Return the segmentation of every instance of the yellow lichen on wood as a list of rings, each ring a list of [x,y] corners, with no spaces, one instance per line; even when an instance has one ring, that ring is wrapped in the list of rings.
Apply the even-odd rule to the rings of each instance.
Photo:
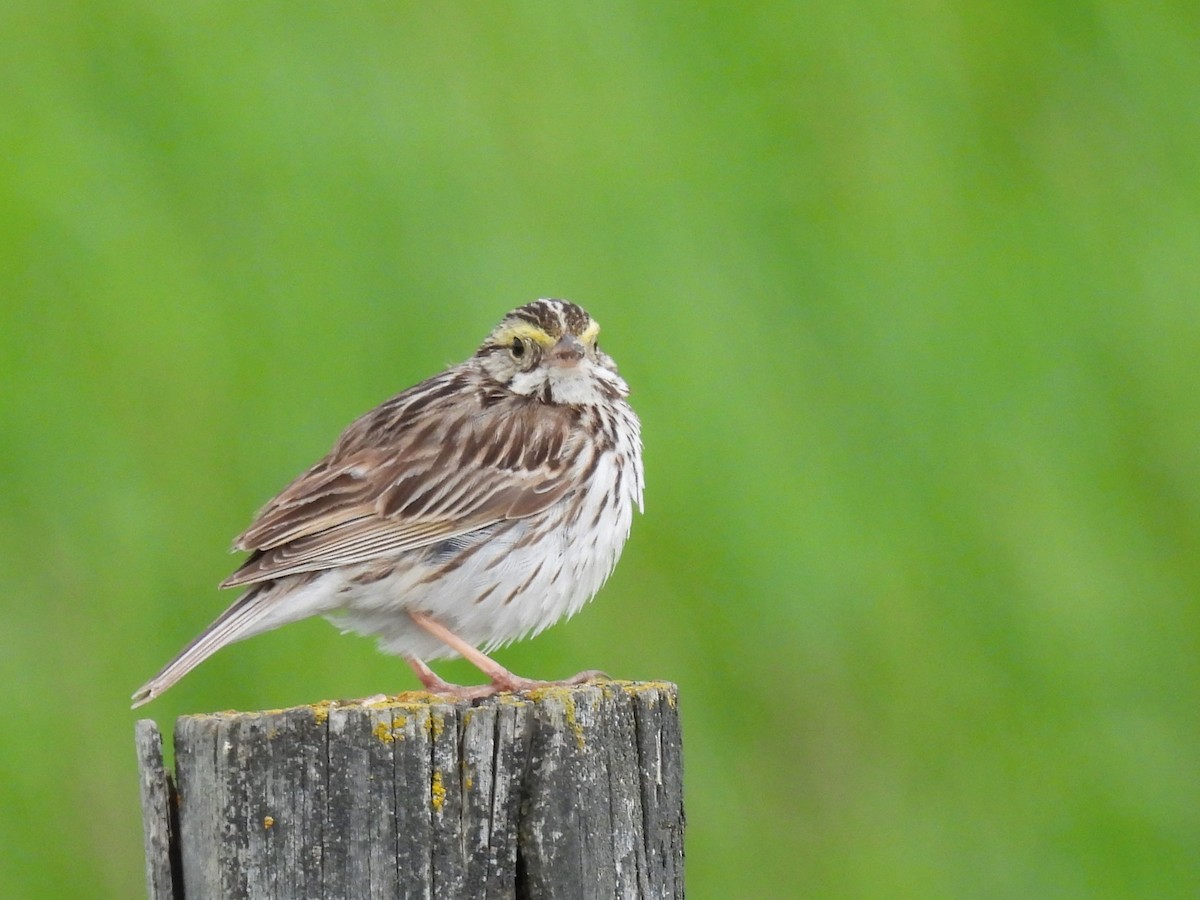
[[[440,812],[445,804],[446,792],[442,776],[440,771],[434,770],[431,785],[431,803],[435,812]]]
[[[404,732],[408,722],[408,717],[400,714],[394,714],[389,722],[383,721],[376,724],[372,732],[379,740],[389,744],[397,740],[403,741],[407,738]]]
[[[436,740],[441,736],[445,728],[445,719],[443,715],[431,712],[425,723],[425,727],[432,739]]]
[[[574,735],[578,749],[583,750],[585,746],[585,741],[584,730],[579,720],[577,707],[573,695],[568,694],[565,704],[566,723]]]
[[[579,719],[573,691],[571,687],[556,685],[546,685],[548,686],[535,688],[528,692],[529,697],[534,703],[549,698],[559,699],[563,705],[566,724],[574,736],[577,746],[581,751],[586,746],[584,729]]]
[[[272,828],[275,823],[275,820],[272,816],[268,815],[263,818],[263,825],[264,829],[268,829]]]
[[[314,720],[314,724],[319,727],[326,725],[329,715],[331,701],[322,701],[316,704],[313,704],[310,708],[313,714]]]
[[[606,691],[606,696],[613,696],[607,693],[611,686],[620,690],[628,696],[632,697],[649,692],[661,694],[671,708],[675,708],[677,701],[677,696],[674,686],[670,682],[656,681],[646,682],[608,682],[603,685]]]

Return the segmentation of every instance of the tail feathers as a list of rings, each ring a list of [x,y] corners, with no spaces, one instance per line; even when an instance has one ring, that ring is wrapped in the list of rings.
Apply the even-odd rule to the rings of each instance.
[[[268,584],[254,587],[241,596],[229,607],[203,632],[190,643],[154,677],[132,695],[132,708],[136,708],[159,696],[214,653],[228,645],[266,630],[275,623],[263,623],[272,608],[270,600],[273,594]]]

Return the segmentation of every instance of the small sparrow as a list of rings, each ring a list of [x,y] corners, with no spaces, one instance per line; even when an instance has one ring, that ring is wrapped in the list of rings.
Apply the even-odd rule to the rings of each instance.
[[[574,614],[596,593],[613,570],[629,534],[634,508],[641,510],[644,484],[639,420],[627,401],[628,387],[598,343],[599,325],[579,305],[560,299],[540,299],[510,312],[469,359],[395,396],[349,425],[329,454],[270,501],[233,546],[251,555],[220,587],[243,587],[243,594],[133,697],[135,707],[154,699],[213,653],[236,641],[319,614],[346,630],[377,637],[380,650],[401,655],[428,691],[473,698],[546,684],[514,675],[485,654]],[[424,661],[462,656],[488,676],[488,685],[462,687],[442,681]],[[582,682],[599,673],[583,672],[561,684]]]

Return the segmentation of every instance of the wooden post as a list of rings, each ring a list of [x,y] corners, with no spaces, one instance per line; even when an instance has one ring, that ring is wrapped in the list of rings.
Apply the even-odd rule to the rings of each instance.
[[[163,768],[161,734],[150,719],[136,725],[151,900],[235,898],[683,898],[683,816],[678,688],[668,683],[599,682],[575,687],[550,687],[471,702],[417,692],[377,702],[328,703],[279,711],[188,716],[176,721],[174,782]]]

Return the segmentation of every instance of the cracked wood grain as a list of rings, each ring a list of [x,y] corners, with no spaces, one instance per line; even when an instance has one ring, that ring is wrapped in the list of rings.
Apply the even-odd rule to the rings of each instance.
[[[172,817],[172,780],[162,766],[161,737],[151,721],[138,722],[137,737],[146,837],[148,889],[153,900],[172,898],[521,898],[683,898],[682,746],[676,686],[661,682],[602,682],[570,687],[552,687],[469,702],[416,692],[376,703],[328,703],[279,711],[188,716],[177,720],[175,734],[177,817]]]

